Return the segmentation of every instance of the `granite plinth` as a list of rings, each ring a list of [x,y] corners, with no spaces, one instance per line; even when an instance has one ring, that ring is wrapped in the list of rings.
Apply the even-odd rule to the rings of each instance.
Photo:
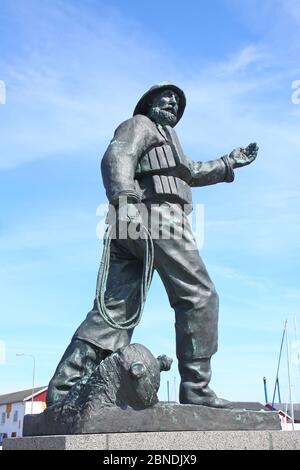
[[[122,433],[63,436],[49,436],[29,437],[9,439],[4,439],[3,450],[100,450],[104,451],[117,450],[123,451],[146,450],[263,450],[300,450],[300,433],[297,431],[185,431],[181,432],[162,432]]]

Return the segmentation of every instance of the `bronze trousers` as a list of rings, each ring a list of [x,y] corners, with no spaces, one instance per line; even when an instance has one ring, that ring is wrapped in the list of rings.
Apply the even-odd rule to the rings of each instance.
[[[148,217],[144,222],[153,238],[154,250],[154,268],[158,273],[166,289],[171,307],[175,310],[176,350],[179,362],[183,363],[196,359],[211,357],[217,350],[218,333],[217,329],[218,319],[218,295],[198,251],[190,225],[185,214],[179,204],[163,203],[148,206]],[[112,318],[118,321],[123,321],[131,317],[137,310],[140,299],[140,287],[143,268],[143,259],[145,247],[145,239],[122,239],[118,238],[111,241],[110,261],[105,298],[106,304]],[[95,305],[74,334],[74,339],[81,339],[107,351],[114,351],[130,343],[133,330],[118,330],[108,326],[99,314]],[[165,234],[165,226],[169,221],[171,225]],[[151,227],[152,220],[157,222]],[[170,237],[166,236],[170,231]]]

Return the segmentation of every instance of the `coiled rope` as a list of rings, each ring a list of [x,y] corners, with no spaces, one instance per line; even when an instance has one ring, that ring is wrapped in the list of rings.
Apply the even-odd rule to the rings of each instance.
[[[144,233],[145,237],[141,237],[145,240],[145,245],[143,265],[143,271],[140,292],[140,304],[135,314],[130,318],[124,321],[118,322],[111,317],[110,313],[105,304],[105,294],[109,269],[110,255],[110,249],[112,237],[111,234],[113,226],[109,225],[105,232],[103,252],[97,277],[96,294],[96,304],[99,314],[108,325],[115,329],[126,330],[135,328],[139,323],[141,319],[148,291],[149,290],[153,274],[154,254],[154,248],[152,239],[150,234],[146,227],[142,224],[141,228]]]

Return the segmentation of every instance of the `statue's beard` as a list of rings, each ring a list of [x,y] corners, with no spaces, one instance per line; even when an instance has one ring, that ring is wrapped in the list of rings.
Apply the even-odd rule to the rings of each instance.
[[[173,127],[176,125],[177,121],[177,116],[171,112],[166,110],[164,110],[160,109],[157,105],[157,107],[151,107],[149,111],[148,116],[151,120],[163,126],[164,126],[168,125]]]

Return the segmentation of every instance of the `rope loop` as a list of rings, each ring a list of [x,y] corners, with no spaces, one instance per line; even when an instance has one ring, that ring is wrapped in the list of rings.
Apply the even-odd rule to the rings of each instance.
[[[140,291],[140,304],[136,312],[129,319],[119,322],[115,321],[111,316],[110,313],[105,304],[105,294],[109,269],[111,239],[112,240],[111,234],[113,226],[109,225],[105,233],[103,251],[97,278],[96,291],[96,304],[99,314],[108,325],[115,329],[124,330],[134,329],[139,323],[141,319],[148,291],[149,290],[153,275],[154,253],[154,245],[150,234],[147,228],[143,224],[141,227],[145,235],[145,244],[143,270]]]

